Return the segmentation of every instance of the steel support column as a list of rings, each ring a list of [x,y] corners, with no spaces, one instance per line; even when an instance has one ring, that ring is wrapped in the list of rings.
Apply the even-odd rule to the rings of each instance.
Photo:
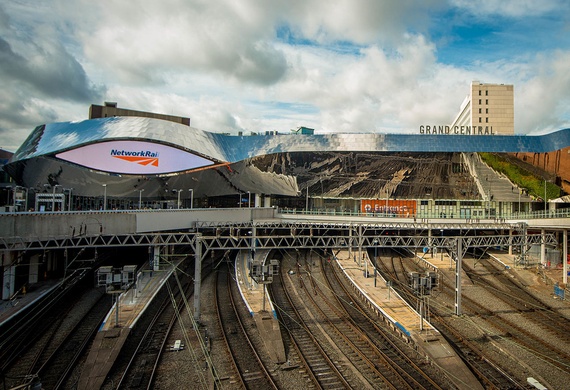
[[[362,265],[363,255],[362,247],[363,243],[362,230],[362,225],[359,225],[358,228],[358,251],[359,261],[359,265]]]
[[[427,246],[431,251],[432,258],[434,255],[434,249],[432,241],[432,230],[430,227],[428,230],[428,244]]]
[[[455,281],[456,286],[455,289],[455,315],[461,315],[461,272],[462,268],[463,246],[463,238],[456,238],[456,258]]]
[[[526,266],[526,253],[528,246],[527,226],[525,224],[523,227],[523,233],[522,235],[523,239],[521,240],[520,251],[520,260],[519,262],[524,266]]]
[[[349,257],[353,256],[352,255],[352,247],[353,241],[352,243],[353,237],[353,229],[352,225],[350,225],[349,230],[348,247],[349,254],[348,252]]]
[[[541,229],[541,235],[542,241],[541,239],[540,254],[540,261],[543,266],[546,265],[546,254],[545,235],[545,229]]]
[[[567,284],[568,282],[568,231],[569,230],[565,229],[562,232],[562,273],[563,271],[562,279],[562,283]]]
[[[200,233],[196,233],[195,238],[195,261],[194,284],[194,318],[196,322],[199,322],[201,313],[200,312],[201,282],[202,256],[202,236]]]
[[[14,265],[7,265],[3,267],[2,293],[2,300],[8,300],[14,294],[15,290],[15,286],[16,266]],[[9,259],[7,263],[12,263]]]
[[[162,248],[161,246],[155,245],[153,248],[153,255],[151,267],[151,271],[158,271],[160,268],[160,255]]]

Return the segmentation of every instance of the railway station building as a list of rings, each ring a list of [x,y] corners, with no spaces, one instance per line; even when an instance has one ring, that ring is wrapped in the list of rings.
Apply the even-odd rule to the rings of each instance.
[[[473,120],[480,94],[492,102],[495,94],[504,94],[512,106],[512,86],[500,86],[472,83],[470,108],[471,126],[457,119],[450,127],[461,130],[445,133],[421,130],[415,134],[381,134],[377,133],[323,134],[304,132],[233,135],[210,132],[191,127],[190,119],[117,108],[116,103],[90,107],[90,120],[45,124],[35,128],[4,168],[18,186],[11,200],[16,210],[56,211],[61,210],[102,210],[271,206],[294,210],[383,214],[413,217],[481,218],[506,216],[565,204],[548,202],[570,192],[569,162],[570,128],[542,135],[514,135],[512,119],[504,126],[492,125],[494,131],[480,134],[465,134],[465,129],[479,127]],[[492,168],[489,161],[533,175],[541,185],[533,190],[529,185]]]

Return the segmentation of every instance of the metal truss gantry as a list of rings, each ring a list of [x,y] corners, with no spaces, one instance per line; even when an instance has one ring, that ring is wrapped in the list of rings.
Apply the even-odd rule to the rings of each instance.
[[[386,222],[378,223],[283,221],[273,220],[234,224],[230,222],[220,223],[199,223],[193,231],[179,232],[163,232],[65,237],[27,238],[0,238],[0,250],[9,251],[20,251],[77,248],[89,248],[137,246],[188,246],[194,251],[196,262],[194,308],[196,319],[200,317],[200,296],[201,264],[208,252],[218,250],[239,250],[248,249],[254,253],[256,249],[279,250],[301,249],[328,250],[347,249],[357,251],[362,259],[362,251],[372,248],[405,248],[414,252],[422,248],[447,250],[456,264],[456,315],[461,314],[461,284],[460,280],[462,259],[469,248],[512,247],[520,248],[522,257],[532,245],[558,245],[554,234],[529,234],[525,224],[509,224],[502,222],[464,224],[420,221],[419,223],[394,223]]]
[[[20,251],[75,248],[186,245],[195,250],[198,233],[205,253],[211,250],[221,250],[254,248],[273,249],[315,249],[391,247],[396,248],[440,248],[452,250],[457,239],[462,239],[464,248],[501,246],[528,247],[539,244],[558,245],[553,234],[529,234],[525,224],[488,223],[482,224],[408,223],[381,224],[361,223],[332,223],[286,222],[256,222],[233,224],[229,222],[221,223],[199,223],[192,231],[134,233],[109,235],[101,234],[53,237],[0,237],[0,250],[9,251]]]

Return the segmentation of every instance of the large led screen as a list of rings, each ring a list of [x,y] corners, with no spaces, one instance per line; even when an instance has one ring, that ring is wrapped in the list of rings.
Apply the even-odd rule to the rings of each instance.
[[[141,141],[109,141],[85,146],[57,154],[56,157],[86,167],[107,172],[129,174],[162,174],[189,170],[214,165],[213,161],[204,158],[182,150],[164,145]]]

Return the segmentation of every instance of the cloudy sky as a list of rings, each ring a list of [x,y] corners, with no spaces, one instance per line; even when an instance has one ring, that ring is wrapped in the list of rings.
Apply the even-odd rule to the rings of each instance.
[[[15,151],[35,126],[45,123],[87,119],[89,104],[115,100],[121,107],[191,117],[191,125],[204,130],[230,133],[273,130],[285,132],[300,126],[314,127],[317,132],[396,132],[417,133],[419,124],[447,124],[454,118],[473,81],[515,84],[515,132],[521,134],[544,132],[570,127],[570,2],[566,0],[292,0],[138,0],[12,0],[0,2],[0,148]]]

